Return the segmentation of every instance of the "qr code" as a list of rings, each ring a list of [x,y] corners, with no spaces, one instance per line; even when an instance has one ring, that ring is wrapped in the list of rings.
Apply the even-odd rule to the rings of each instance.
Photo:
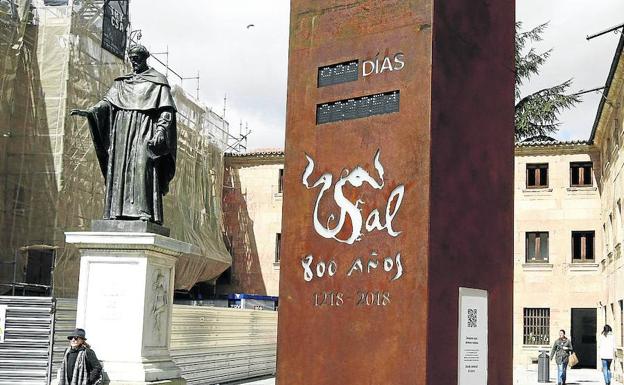
[[[467,326],[471,328],[476,328],[477,326],[477,309],[470,309],[469,307],[468,312],[468,324]]]

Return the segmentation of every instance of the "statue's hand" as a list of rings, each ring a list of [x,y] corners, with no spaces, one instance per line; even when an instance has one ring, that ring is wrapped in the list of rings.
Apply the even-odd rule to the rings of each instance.
[[[157,131],[153,138],[148,142],[148,147],[153,154],[157,155],[164,155],[167,151],[166,139],[164,131]]]
[[[77,109],[73,109],[70,111],[70,115],[73,116],[79,116],[86,117],[89,115],[89,111],[85,110]]]

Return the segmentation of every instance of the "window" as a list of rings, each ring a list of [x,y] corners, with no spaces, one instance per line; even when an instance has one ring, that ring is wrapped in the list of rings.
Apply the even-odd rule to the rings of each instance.
[[[624,346],[624,301],[619,299],[618,304],[619,302],[620,320],[620,346]]]
[[[276,233],[275,242],[275,263],[279,263],[281,258],[280,253],[281,255],[281,233]]]
[[[278,193],[283,193],[283,185],[284,169],[282,168],[279,169],[278,184]]]
[[[31,284],[50,286],[52,282],[52,272],[54,264],[55,254],[55,250],[51,248],[47,249],[28,248],[27,253],[27,263],[25,271],[25,282]]]
[[[611,212],[609,215],[609,221],[608,225],[610,241],[616,242],[615,234],[615,231],[613,219],[613,215]]]
[[[524,308],[523,327],[523,345],[549,345],[550,343],[549,339],[550,333],[549,327],[550,327],[550,308]]]
[[[622,215],[621,200],[617,200],[617,207],[615,224],[616,230],[615,238],[618,239],[622,239]]]
[[[570,186],[592,186],[592,162],[570,162]]]
[[[594,245],[595,231],[572,231],[572,262],[588,262],[594,260]]]
[[[548,232],[526,232],[526,262],[548,262],[549,257],[548,248]]]
[[[527,188],[543,188],[548,187],[548,164],[526,164],[526,180]]]

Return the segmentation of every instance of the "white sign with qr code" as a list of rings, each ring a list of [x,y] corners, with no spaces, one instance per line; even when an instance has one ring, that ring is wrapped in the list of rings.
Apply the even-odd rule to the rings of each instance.
[[[458,319],[459,323],[458,338],[458,385],[487,385],[488,369],[488,294],[486,290],[459,287],[459,315]]]

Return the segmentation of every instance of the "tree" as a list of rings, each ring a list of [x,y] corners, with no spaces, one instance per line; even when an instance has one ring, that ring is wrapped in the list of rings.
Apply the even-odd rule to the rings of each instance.
[[[520,89],[524,82],[530,80],[533,75],[539,74],[539,68],[549,58],[552,48],[539,54],[534,48],[530,48],[527,53],[525,49],[528,43],[541,41],[543,31],[547,28],[548,23],[542,24],[528,31],[520,32],[522,23],[517,21],[515,40],[515,67],[516,71],[515,84],[515,137],[517,141],[533,136],[550,134],[557,131],[559,125],[558,116],[562,110],[570,108],[580,101],[579,95],[565,93],[572,84],[572,78],[553,87],[545,88],[525,96],[521,96]]]

